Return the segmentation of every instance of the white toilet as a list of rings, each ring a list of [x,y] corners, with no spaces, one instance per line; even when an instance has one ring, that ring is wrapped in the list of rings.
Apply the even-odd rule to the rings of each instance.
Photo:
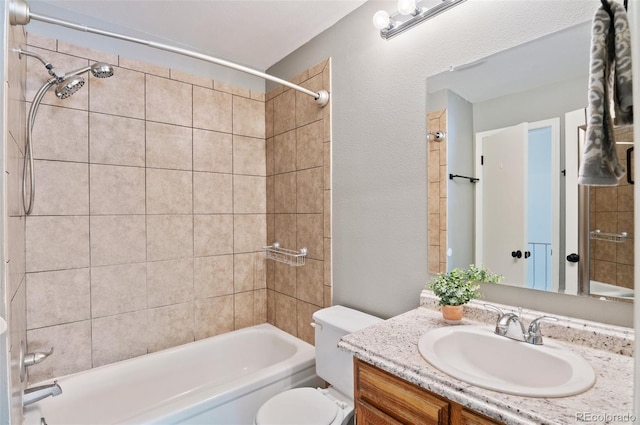
[[[382,319],[342,306],[334,306],[317,311],[313,315],[315,334],[316,369],[318,376],[331,385],[327,389],[305,388],[298,388],[285,391],[271,398],[260,407],[255,418],[255,425],[346,425],[352,417],[354,412],[353,385],[353,359],[352,355],[338,348],[337,344],[341,337],[381,321]]]

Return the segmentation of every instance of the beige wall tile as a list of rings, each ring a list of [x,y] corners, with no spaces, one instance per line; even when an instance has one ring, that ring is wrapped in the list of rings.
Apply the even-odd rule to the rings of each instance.
[[[154,168],[162,168],[182,170],[192,170],[192,129],[189,127],[185,127],[167,124],[151,122],[146,122],[146,166]]]
[[[268,176],[265,181],[266,185],[266,197],[265,201],[266,205],[266,212],[272,215],[275,211],[275,199],[274,190],[275,176]]]
[[[29,46],[33,46],[51,50],[56,50],[57,46],[57,40],[37,34],[33,33],[27,33],[26,36],[27,36],[26,40]]]
[[[228,133],[232,133],[232,95],[219,91],[206,89],[199,87],[193,87],[193,101],[194,105],[193,114],[193,126],[200,129],[218,131]]]
[[[147,317],[148,322],[147,333],[149,343],[148,348],[148,352],[153,352],[194,341],[194,302],[149,309]]]
[[[228,174],[193,172],[193,183],[194,187],[193,194],[193,210],[194,214],[228,214],[233,213],[233,176]]]
[[[92,345],[93,367],[97,367],[139,356],[147,353],[147,322],[146,311],[138,311],[136,312],[128,313],[96,319],[92,321]]]
[[[296,250],[306,246],[308,251],[307,258],[312,258],[320,260],[323,260],[324,250],[324,240],[323,218],[322,214],[297,214],[297,237]]]
[[[247,213],[266,213],[266,178],[261,176],[253,176],[235,175],[233,178],[233,205],[234,213],[238,214]]]
[[[275,280],[274,289],[278,292],[289,296],[296,297],[296,267],[292,267],[286,264],[278,262],[275,262]]]
[[[296,297],[300,300],[308,302],[318,306],[323,306],[323,271],[324,269],[322,261],[306,258],[304,266],[298,267],[296,269],[297,273],[296,282]]]
[[[91,78],[89,83],[90,103],[90,111],[103,113],[125,117],[145,119],[145,74],[135,71],[119,68],[114,68],[114,77],[103,79]]]
[[[254,100],[258,100],[264,102],[265,102],[266,98],[265,93],[257,91],[251,90],[250,93],[250,98]]]
[[[234,293],[249,291],[251,291],[255,288],[257,283],[264,279],[264,258],[262,253],[247,253],[245,254],[236,254],[234,257]]]
[[[35,164],[35,180],[37,185],[34,200],[32,215],[86,215],[89,211],[89,173],[88,164],[53,161],[43,161],[37,160]]]
[[[275,214],[274,221],[274,241],[279,242],[281,247],[287,249],[295,250],[299,249],[297,245],[297,214]]]
[[[233,162],[232,155],[233,151],[231,134],[202,130],[193,128],[193,169],[199,171],[204,171],[224,173],[232,173],[233,169]]]
[[[41,217],[29,216],[26,222],[26,272],[32,272],[85,267],[89,267],[89,218],[76,216],[64,217]]]
[[[233,170],[234,174],[242,174],[249,175],[266,176],[266,158],[265,154],[266,150],[265,140],[233,135]]]
[[[275,175],[274,182],[274,209],[275,213],[295,213],[297,209],[296,206],[296,202],[297,182],[296,173],[292,172],[288,173]]]
[[[274,136],[274,100],[270,100],[265,103],[265,137],[270,138]]]
[[[261,289],[253,291],[254,297],[254,323],[256,324],[267,323],[267,289]]]
[[[102,51],[69,43],[62,40],[58,40],[57,49],[59,52],[90,59],[96,61],[105,62],[111,64],[117,64],[118,60],[118,56],[115,54]]]
[[[146,278],[147,268],[146,263],[134,263],[130,264],[96,267],[91,267],[91,317],[96,318],[147,309],[147,297]]]
[[[90,206],[92,215],[113,214],[145,214],[145,168],[91,164],[90,169]]]
[[[32,138],[32,146],[34,158],[41,159],[83,162],[88,162],[88,145],[87,141],[88,131],[88,112],[73,109],[41,105],[38,110],[37,119],[34,123]],[[57,131],[52,131],[53,127]]]
[[[234,295],[229,295],[220,297],[196,300],[195,303],[195,339],[198,340],[234,330]]]
[[[267,322],[275,326],[275,305],[276,295],[275,291],[271,290],[267,290]]]
[[[88,268],[66,270],[27,274],[27,325],[28,329],[38,328],[89,319],[90,315],[90,285]]]
[[[324,211],[323,215],[324,231],[324,237],[331,237],[331,220],[332,208],[331,210],[332,204],[332,190],[324,190]]]
[[[206,256],[228,254],[234,253],[234,234],[233,215],[229,214],[218,214],[214,215],[194,215],[194,250],[195,256]]]
[[[296,137],[297,131],[292,130],[287,132],[279,134],[273,138],[273,149],[274,157],[273,172],[277,174],[296,170],[296,150],[297,146]]]
[[[316,167],[323,166],[324,160],[323,121],[317,121],[315,122],[298,128],[296,138],[297,142],[296,157],[296,166],[298,170]]]
[[[6,288],[7,288],[8,299],[12,299],[16,293],[20,284],[24,281],[26,265],[25,248],[25,234],[26,216],[21,217],[12,217],[8,218],[6,238],[8,253],[6,268],[7,278]]]
[[[153,262],[147,263],[147,303],[149,308],[181,303],[193,300],[194,286],[194,273],[193,258],[187,258],[185,259],[172,260]]]
[[[146,261],[145,242],[145,217],[141,215],[113,215],[109,216],[91,216],[91,266],[97,266],[134,263]]]
[[[188,171],[157,169],[146,168],[146,210],[147,214],[192,214],[192,198],[193,194],[192,183],[193,181],[192,172]]]
[[[89,136],[90,162],[95,163],[144,167],[145,163],[145,122],[142,120],[95,113],[89,113]]]
[[[265,139],[265,107],[263,102],[242,97],[233,96],[233,134]]]
[[[120,67],[149,74],[152,74],[160,77],[169,78],[169,68],[164,67],[157,65],[140,61],[133,59],[125,58],[121,56],[119,58],[119,65]]]
[[[194,258],[194,293],[196,300],[200,299],[216,297],[223,295],[228,295],[234,293],[234,259],[233,255],[218,255],[220,256],[200,257]]]
[[[276,292],[275,297],[275,325],[279,328],[292,335],[297,337],[297,304],[296,299]]]
[[[91,353],[91,324],[89,320],[70,323],[27,331],[27,352],[41,351],[48,352],[52,346],[56,350],[46,361],[28,368],[28,383],[34,383],[84,370],[90,369],[92,364]]]
[[[282,94],[273,99],[274,117],[273,134],[276,135],[295,129],[296,124],[295,115],[290,112],[295,111],[296,105],[296,96],[294,90],[288,89]]]
[[[331,258],[332,260],[331,253],[332,248],[331,242],[331,238],[324,238],[324,254],[323,269],[324,267],[323,276],[323,280],[324,278],[323,284],[326,286],[332,286],[332,263]]]
[[[251,90],[235,86],[221,81],[215,80],[214,83],[214,89],[220,91],[231,94],[245,97],[250,98]]]
[[[192,126],[192,110],[193,104],[192,85],[146,74],[146,99],[145,108],[147,120],[152,121],[185,126]]]
[[[213,80],[211,79],[196,76],[192,74],[178,70],[172,69],[170,71],[170,77],[171,79],[194,85],[201,86],[209,89],[213,89]]]
[[[314,98],[301,92],[295,91],[295,96],[296,126],[302,126],[323,118],[323,108],[316,103]],[[300,84],[304,87],[315,92],[316,92],[322,89],[323,81],[322,75],[317,75]]]
[[[296,201],[298,213],[322,213],[324,201],[323,192],[323,171],[322,167],[317,167],[297,172],[297,182]]]
[[[301,301],[297,301],[297,319],[298,337],[308,343],[314,345],[315,343],[315,329],[309,324],[313,323],[313,314],[322,307]]]
[[[147,261],[155,261],[182,258],[188,258],[193,256],[194,232],[193,233],[194,223],[193,215],[146,215],[147,229]]]
[[[254,291],[250,291],[248,292],[239,293],[234,295],[234,328],[239,329],[255,325],[254,302]]]
[[[237,215],[234,215],[234,229],[233,236],[235,253],[260,251],[266,244],[266,214],[255,214]]]

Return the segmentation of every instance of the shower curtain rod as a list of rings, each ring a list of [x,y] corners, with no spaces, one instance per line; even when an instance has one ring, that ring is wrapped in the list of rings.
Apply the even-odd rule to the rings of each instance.
[[[313,97],[319,106],[325,106],[329,100],[329,93],[325,90],[314,92],[305,88],[285,80],[248,67],[225,60],[193,51],[165,44],[137,38],[113,32],[103,30],[47,16],[41,15],[31,12],[28,3],[23,0],[11,0],[9,8],[10,22],[11,25],[27,25],[31,19],[76,30],[105,36],[131,42],[201,60],[229,68],[265,79],[288,87]]]

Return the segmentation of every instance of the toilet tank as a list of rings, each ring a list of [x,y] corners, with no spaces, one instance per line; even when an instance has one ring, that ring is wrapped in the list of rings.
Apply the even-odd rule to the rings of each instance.
[[[317,375],[326,381],[339,391],[350,398],[353,398],[353,356],[349,353],[339,349],[337,345],[341,337],[382,321],[380,318],[342,306],[334,306],[314,312],[313,317],[315,325],[315,336],[316,370]]]

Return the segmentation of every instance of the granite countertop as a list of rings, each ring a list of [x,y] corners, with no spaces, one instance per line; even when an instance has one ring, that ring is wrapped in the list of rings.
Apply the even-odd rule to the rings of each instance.
[[[418,350],[418,340],[427,331],[447,325],[443,320],[440,312],[433,309],[433,303],[422,294],[421,307],[343,337],[338,346],[354,354],[354,356],[417,385],[504,423],[529,425],[585,423],[631,423],[621,415],[633,415],[633,329],[624,328],[557,316],[561,320],[549,334],[545,332],[547,323],[543,324],[543,333],[547,339],[553,333],[553,340],[586,359],[596,372],[596,382],[590,390],[574,396],[557,398],[536,398],[511,395],[473,386],[441,372],[423,359]],[[465,307],[465,318],[462,324],[485,325],[481,303],[473,302]],[[540,312],[529,312],[531,317],[544,314]],[[495,313],[487,317],[495,322]],[[569,324],[561,325],[565,318]],[[522,316],[528,324],[527,315]]]

